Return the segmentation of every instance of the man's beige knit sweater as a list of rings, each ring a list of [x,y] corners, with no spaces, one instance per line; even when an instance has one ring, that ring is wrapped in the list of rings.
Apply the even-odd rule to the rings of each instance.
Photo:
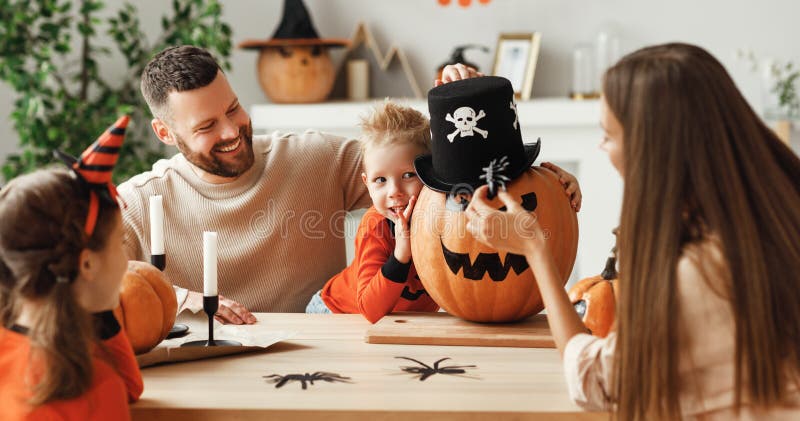
[[[218,231],[218,293],[245,305],[252,312],[302,312],[310,298],[327,280],[345,267],[344,221],[345,211],[367,207],[371,202],[361,178],[361,155],[359,142],[311,131],[300,134],[278,134],[254,136],[253,145],[255,160],[253,167],[233,182],[222,184],[211,184],[200,180],[182,154],[155,163],[151,171],[135,176],[117,188],[128,207],[123,212],[126,248],[131,259],[150,261],[149,195],[162,195],[164,207],[164,232],[167,263],[165,272],[175,285],[194,291],[203,291],[203,231]]]

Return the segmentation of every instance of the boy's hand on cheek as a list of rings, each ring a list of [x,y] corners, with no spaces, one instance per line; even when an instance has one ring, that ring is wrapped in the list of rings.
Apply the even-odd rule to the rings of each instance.
[[[395,224],[395,242],[394,257],[401,263],[408,263],[411,258],[410,231],[410,220],[416,200],[416,196],[412,196],[406,208],[402,213],[398,215],[398,219]]]

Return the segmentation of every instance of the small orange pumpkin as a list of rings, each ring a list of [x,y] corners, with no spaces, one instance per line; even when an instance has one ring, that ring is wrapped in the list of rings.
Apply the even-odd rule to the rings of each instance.
[[[616,267],[616,246],[607,260],[606,265],[601,275],[586,278],[578,282],[570,289],[568,294],[571,302],[587,328],[594,336],[605,337],[612,328],[615,321],[616,311],[617,290],[614,285],[618,277]]]
[[[326,46],[315,45],[313,46],[286,46],[262,48],[258,60],[257,66],[260,84],[267,97],[274,103],[309,103],[320,102],[326,99],[331,92],[335,78],[335,70]]]
[[[175,322],[177,306],[177,300],[171,283],[165,274],[149,263],[138,261],[129,261],[127,270],[122,281],[120,292],[120,304],[114,311],[116,318],[124,328],[136,354],[144,353],[152,349],[166,337]]]
[[[464,211],[447,204],[447,196],[424,187],[419,197],[411,221],[411,243],[414,262],[422,283],[434,301],[451,314],[470,321],[483,322],[509,322],[523,319],[542,310],[543,304],[535,279],[525,257],[511,253],[499,252],[481,243],[466,230],[467,219]],[[540,225],[549,234],[548,243],[553,255],[558,272],[565,284],[573,267],[577,251],[578,231],[577,218],[556,175],[546,168],[533,167],[506,185],[507,191],[512,197],[518,198],[526,210],[535,211]],[[504,204],[496,197],[490,203],[498,209]]]

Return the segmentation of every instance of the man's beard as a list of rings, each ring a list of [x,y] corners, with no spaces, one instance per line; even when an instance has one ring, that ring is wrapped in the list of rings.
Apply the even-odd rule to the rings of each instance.
[[[226,178],[237,177],[241,175],[251,168],[254,162],[254,153],[252,145],[252,123],[248,120],[248,124],[239,127],[239,137],[225,144],[235,143],[240,137],[242,141],[241,150],[234,156],[239,159],[234,162],[224,161],[216,156],[221,153],[213,150],[208,154],[192,151],[181,137],[176,134],[176,145],[189,162],[207,173]]]

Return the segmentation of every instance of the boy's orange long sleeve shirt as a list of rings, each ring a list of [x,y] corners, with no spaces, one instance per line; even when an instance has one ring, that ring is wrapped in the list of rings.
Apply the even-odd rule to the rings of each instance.
[[[413,311],[434,312],[440,308],[426,292],[418,277],[412,261],[406,264],[400,263],[394,256],[395,242],[393,224],[372,206],[364,215],[358,228],[355,240],[355,255],[352,263],[341,272],[329,280],[321,290],[321,299],[333,313],[361,313],[370,323],[375,323],[388,313],[395,311]]]
[[[137,401],[143,392],[143,380],[130,343],[124,331],[120,329],[115,335],[102,342],[103,347],[97,346],[94,353],[93,380],[89,389],[82,395],[72,399],[55,401],[33,408],[28,403],[36,375],[44,368],[32,362],[30,342],[26,335],[15,330],[0,327],[0,420],[130,420],[129,402]]]

